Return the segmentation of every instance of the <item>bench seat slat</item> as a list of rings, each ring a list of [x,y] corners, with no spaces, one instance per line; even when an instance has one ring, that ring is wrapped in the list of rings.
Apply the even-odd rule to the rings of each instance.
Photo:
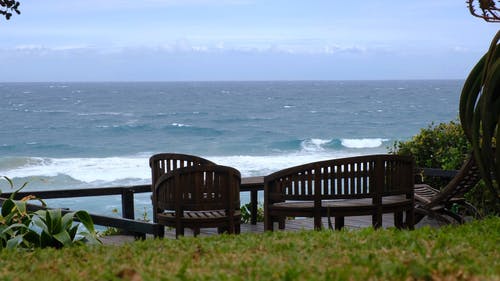
[[[227,219],[226,212],[223,210],[214,210],[212,211],[185,211],[183,215],[182,220],[194,220],[215,219],[219,219],[223,218]],[[166,213],[158,214],[158,216],[165,220],[175,220],[175,213],[171,212]],[[235,211],[235,216],[241,216],[241,211]]]

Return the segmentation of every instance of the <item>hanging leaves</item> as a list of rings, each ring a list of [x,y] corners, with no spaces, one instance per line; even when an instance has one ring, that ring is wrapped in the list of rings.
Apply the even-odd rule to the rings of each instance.
[[[19,1],[7,0],[0,0],[0,15],[3,15],[9,21],[13,14],[13,12],[20,14],[19,8],[20,4],[20,2]]]
[[[470,12],[473,16],[481,18],[489,22],[500,22],[500,0],[467,0],[468,7]]]
[[[500,43],[500,30],[494,38],[487,53],[483,56],[470,73],[465,83],[461,94],[460,103],[460,118],[462,126],[467,137],[472,144],[477,162],[483,178],[486,184],[495,196],[495,200],[500,200],[500,190],[498,182],[500,178],[500,150],[496,148],[496,144],[500,137]]]

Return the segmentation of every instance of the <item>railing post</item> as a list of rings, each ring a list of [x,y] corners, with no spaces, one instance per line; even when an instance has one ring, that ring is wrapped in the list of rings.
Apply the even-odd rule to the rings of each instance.
[[[134,193],[133,189],[127,188],[123,188],[122,191],[121,195],[122,205],[122,217],[127,219],[131,219],[133,220],[135,219],[134,208]],[[133,233],[126,231],[124,232],[127,234],[134,234],[135,238],[145,239],[145,234],[143,233]]]
[[[124,218],[131,219],[135,219],[134,210],[134,194],[133,190],[127,188],[123,188],[125,189],[122,189],[121,197],[122,203],[122,217]]]
[[[251,195],[251,208],[250,213],[251,211],[251,223],[252,225],[256,225],[257,221],[258,205],[257,207],[258,195],[258,191],[253,189],[250,191]]]

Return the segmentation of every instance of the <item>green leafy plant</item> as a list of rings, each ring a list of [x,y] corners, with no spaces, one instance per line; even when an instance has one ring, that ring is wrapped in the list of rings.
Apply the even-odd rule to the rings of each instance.
[[[0,249],[3,248],[38,248],[53,247],[58,248],[85,243],[94,244],[99,244],[91,217],[86,211],[80,211],[63,214],[60,209],[46,210],[40,210],[33,212],[28,210],[28,202],[34,200],[41,202],[43,207],[47,206],[44,201],[33,196],[29,196],[25,197],[20,200],[15,200],[16,195],[28,184],[24,183],[21,187],[17,189],[7,198],[2,200],[0,216]],[[15,188],[12,180],[7,177],[3,177],[13,189]],[[74,218],[80,221],[85,230],[79,232],[80,224],[74,222]]]
[[[389,148],[389,152],[401,155],[413,156],[417,167],[436,168],[447,170],[454,170],[459,169],[464,162],[466,158],[472,150],[471,144],[469,143],[461,126],[457,121],[452,121],[448,123],[432,124],[426,128],[421,129],[419,133],[406,141],[398,141],[394,143],[392,148]],[[500,204],[494,200],[494,196],[488,188],[487,189],[482,181],[466,195],[466,199],[475,206],[477,207],[481,214],[485,215],[500,214]],[[421,174],[421,181],[426,183],[436,188],[443,188],[449,181],[449,179],[436,178]]]
[[[500,177],[500,150],[496,149],[496,142],[500,137],[500,31],[498,31],[491,43],[489,50],[479,61],[472,70],[465,82],[460,99],[460,120],[465,133],[468,139],[472,144],[479,169],[482,175],[483,179],[495,201],[500,204],[500,187],[498,181]]]
[[[7,199],[3,199],[2,201],[0,216],[0,248],[14,248],[18,247],[25,248],[30,248],[35,247],[31,241],[38,235],[30,228],[33,216],[33,213],[28,212],[27,207],[27,202],[36,199],[32,196],[25,197],[20,200],[14,200],[14,199],[18,192],[22,190],[27,184],[26,181],[22,186],[13,192]],[[8,183],[11,188],[14,189],[14,185],[11,179],[7,177],[3,177]],[[39,200],[44,207],[45,203],[41,200]]]
[[[448,170],[459,169],[463,163],[468,154],[471,150],[471,146],[467,139],[461,126],[457,121],[452,121],[448,123],[440,123],[436,125],[433,123],[426,128],[421,129],[420,132],[409,140],[403,141],[398,141],[394,143],[392,148],[389,148],[390,153],[411,156],[415,159],[415,165],[419,167],[436,168]]]
[[[472,149],[470,144],[465,135],[461,125],[456,119],[447,123],[431,124],[426,128],[422,128],[419,133],[408,140],[394,142],[393,147],[389,148],[389,152],[400,155],[411,156],[414,158],[416,167],[427,168],[434,168],[446,170],[454,170],[459,169]],[[430,177],[421,172],[418,180],[439,189],[445,186],[450,180],[446,178]],[[473,199],[474,204],[480,202],[484,203],[484,200],[477,200]],[[483,194],[476,194],[477,198],[482,197]]]
[[[61,209],[54,209],[52,210],[42,210],[36,211],[32,219],[33,227],[32,228],[37,232],[38,236],[30,236],[34,245],[41,248],[50,247],[58,248],[86,243],[91,244],[101,244],[97,237],[91,217],[86,211],[80,211],[67,213],[62,215]],[[73,223],[75,217],[85,227],[86,231],[79,231],[80,224]]]
[[[251,203],[248,203],[241,206],[241,215],[242,223],[250,223],[251,219]],[[257,222],[263,222],[264,220],[264,212],[262,204],[260,204],[257,209]]]

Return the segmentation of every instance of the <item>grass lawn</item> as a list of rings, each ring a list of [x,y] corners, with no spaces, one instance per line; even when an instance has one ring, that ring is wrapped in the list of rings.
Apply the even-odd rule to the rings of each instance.
[[[326,231],[279,232],[259,234],[226,235],[203,238],[185,238],[177,240],[152,240],[140,241],[119,246],[78,247],[61,249],[44,249],[31,252],[19,251],[0,251],[0,280],[7,280],[414,280],[500,280],[500,218],[496,217],[461,225],[432,229],[427,227],[412,231],[362,229],[357,231]]]

